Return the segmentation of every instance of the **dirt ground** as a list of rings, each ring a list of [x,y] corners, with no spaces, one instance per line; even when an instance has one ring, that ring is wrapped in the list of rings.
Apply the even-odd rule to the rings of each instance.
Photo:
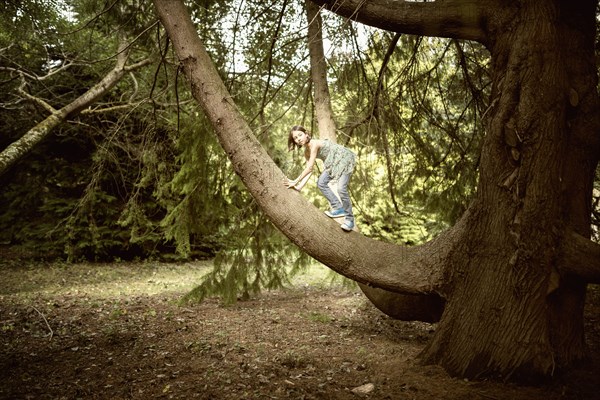
[[[539,388],[483,381],[470,381],[451,378],[440,367],[419,365],[416,358],[436,328],[435,324],[395,321],[377,311],[358,290],[323,284],[325,278],[299,277],[291,289],[264,293],[258,297],[226,308],[214,298],[198,305],[179,305],[178,301],[208,267],[206,263],[181,265],[81,265],[11,266],[2,268],[0,284],[0,399],[359,399],[483,399],[509,400],[600,399],[600,296],[593,290],[586,312],[588,342],[593,363]]]

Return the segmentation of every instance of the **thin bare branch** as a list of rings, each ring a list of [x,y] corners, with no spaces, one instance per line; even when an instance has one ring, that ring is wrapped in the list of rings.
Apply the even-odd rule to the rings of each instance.
[[[288,2],[289,1],[285,0],[280,10],[275,28],[272,37],[270,47],[268,54],[268,60],[267,75],[266,82],[261,101],[261,105],[259,113],[261,127],[267,125],[264,119],[265,116],[264,111],[267,105],[268,101],[268,94],[270,90],[273,73],[273,56],[275,49],[276,43],[279,36],[279,33],[282,28],[283,20]]]
[[[54,128],[71,116],[79,112],[92,104],[112,89],[128,71],[148,65],[152,60],[147,59],[127,67],[126,63],[128,56],[127,48],[130,47],[126,41],[121,40],[115,66],[102,80],[72,102],[57,111],[49,104],[43,100],[27,93],[24,88],[24,82],[18,91],[32,101],[43,106],[51,114],[46,118],[37,124],[19,139],[11,144],[0,153],[0,176],[4,173],[15,163],[31,150],[42,140],[48,136]]]
[[[26,85],[26,81],[23,73],[22,76],[22,81],[17,91],[27,99],[43,107],[47,111],[51,114],[55,113],[57,110],[44,100],[38,97],[29,94],[25,89]]]
[[[31,306],[43,319],[49,331],[49,338],[52,339],[53,335],[53,331],[48,322],[44,314],[37,309],[36,307],[32,306]]]

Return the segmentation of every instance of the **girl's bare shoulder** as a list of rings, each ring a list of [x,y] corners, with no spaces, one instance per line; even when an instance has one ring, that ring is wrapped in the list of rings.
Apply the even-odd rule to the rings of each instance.
[[[317,139],[311,139],[309,143],[311,150],[313,148],[317,149],[323,146],[323,140]]]
[[[317,139],[313,139],[308,143],[306,144],[305,149],[305,157],[308,161],[311,157],[316,157],[318,151],[322,146],[322,141]]]

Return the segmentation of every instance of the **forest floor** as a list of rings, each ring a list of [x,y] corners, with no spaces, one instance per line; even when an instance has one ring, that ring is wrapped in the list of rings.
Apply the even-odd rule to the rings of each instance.
[[[375,309],[358,290],[329,284],[327,274],[318,268],[296,278],[290,289],[266,292],[250,300],[225,307],[215,298],[196,305],[180,305],[178,301],[210,267],[210,262],[197,262],[182,265],[145,263],[53,265],[0,265],[0,399],[360,399],[420,399],[509,400],[600,399],[600,291],[593,287],[586,308],[586,327],[592,363],[543,386],[533,387],[487,381],[471,381],[449,377],[439,366],[421,366],[416,359],[436,328],[435,324],[392,320]]]

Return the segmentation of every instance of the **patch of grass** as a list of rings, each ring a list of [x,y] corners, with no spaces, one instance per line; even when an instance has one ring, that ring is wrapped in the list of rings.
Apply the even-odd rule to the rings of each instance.
[[[0,282],[0,296],[7,296],[22,300],[33,300],[37,298],[53,298],[61,296],[76,297],[87,303],[91,308],[98,308],[106,299],[120,299],[140,296],[167,295],[171,293],[188,293],[200,284],[203,277],[214,267],[211,260],[183,263],[136,262],[116,263],[90,263],[68,264],[63,262],[51,264],[45,263],[32,263],[14,267],[1,268],[2,278]],[[291,285],[295,288],[311,288],[318,289],[344,286],[339,279],[331,279],[337,274],[321,264],[315,263],[292,278]],[[310,319],[322,322],[330,322],[329,316],[310,316]],[[156,314],[149,313],[147,317],[155,317]]]
[[[4,322],[2,325],[2,327],[0,329],[2,332],[13,331],[14,329],[14,323],[10,322],[6,323]]]
[[[288,350],[282,355],[277,357],[278,361],[281,365],[286,367],[290,369],[298,369],[305,368],[309,363],[307,359],[303,356],[297,353],[293,350]]]
[[[200,339],[199,341],[193,341],[189,343],[186,344],[185,347],[192,352],[195,352],[202,353],[210,351],[212,349],[212,345],[211,344],[208,340],[204,339]]]
[[[312,313],[308,314],[308,319],[314,322],[328,323],[332,320],[330,316],[326,314],[318,312],[310,312]]]
[[[117,320],[127,314],[127,310],[124,308],[115,308],[110,314],[109,318],[112,320]]]
[[[356,350],[356,355],[362,358],[368,355],[369,353],[365,347],[361,346]]]
[[[314,263],[293,277],[291,281],[294,286],[308,286],[320,288],[327,287],[336,280],[331,278],[335,275],[341,276],[336,273],[327,267],[319,263]]]
[[[97,299],[118,298],[123,296],[152,295],[162,293],[190,291],[210,269],[212,265],[211,260],[178,264],[150,263],[133,263],[93,264],[89,263],[73,264],[30,265],[26,267],[6,269],[2,271],[3,278],[0,282],[0,295],[7,295],[21,297],[25,297],[37,294],[49,296],[74,294]]]

